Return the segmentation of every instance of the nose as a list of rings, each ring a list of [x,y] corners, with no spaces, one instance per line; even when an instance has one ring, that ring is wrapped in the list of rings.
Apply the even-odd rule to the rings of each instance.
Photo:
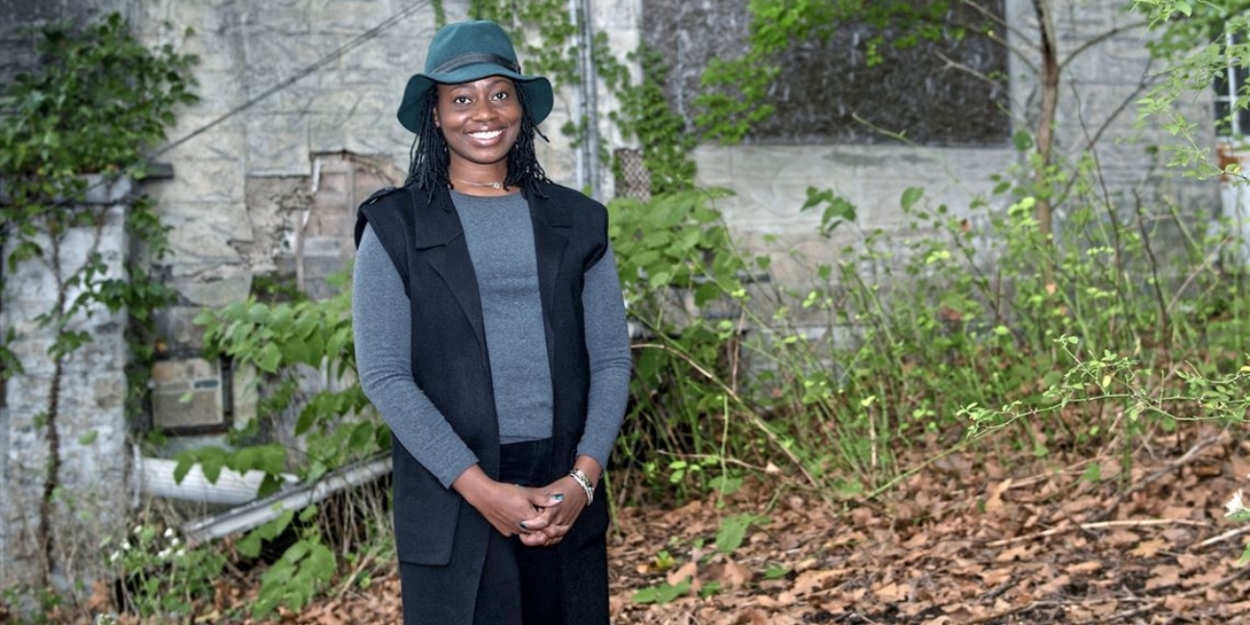
[[[496,116],[497,112],[490,102],[488,98],[478,98],[474,103],[471,112],[471,119],[478,121],[488,120],[492,119]]]

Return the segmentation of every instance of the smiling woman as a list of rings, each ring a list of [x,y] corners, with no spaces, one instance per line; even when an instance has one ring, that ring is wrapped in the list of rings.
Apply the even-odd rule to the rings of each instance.
[[[406,624],[472,625],[607,624],[606,505],[596,492],[625,410],[631,364],[623,303],[603,205],[549,180],[536,158],[533,141],[554,100],[549,80],[522,74],[511,42],[500,27],[490,22],[467,22],[446,26],[434,36],[423,73],[410,78],[397,116],[403,126],[416,134],[406,186],[379,192],[361,207],[356,227],[357,257],[354,269],[353,320],[358,366],[363,389],[393,433],[394,517]]]
[[[490,188],[493,194],[510,192],[504,184],[508,153],[517,140],[523,115],[522,107],[511,79],[495,76],[464,84],[437,85],[437,105],[433,112],[433,122],[442,132],[450,153],[449,171],[453,188],[457,182],[477,189]]]

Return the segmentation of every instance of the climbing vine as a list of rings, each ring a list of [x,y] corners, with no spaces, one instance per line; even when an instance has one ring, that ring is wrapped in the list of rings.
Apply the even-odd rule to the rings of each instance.
[[[79,29],[58,25],[44,29],[38,38],[39,70],[20,74],[4,94],[3,105],[7,114],[0,120],[0,240],[5,241],[4,274],[12,273],[25,263],[40,263],[55,277],[54,305],[35,318],[39,327],[52,333],[53,341],[46,354],[52,374],[46,402],[35,422],[48,449],[36,532],[45,584],[61,537],[51,528],[52,509],[58,492],[61,457],[61,409],[66,363],[94,337],[77,326],[96,309],[128,310],[131,320],[132,377],[129,382],[132,399],[147,391],[144,376],[152,357],[153,312],[171,302],[171,291],[149,275],[143,265],[128,261],[121,276],[110,271],[99,249],[108,216],[105,210],[87,205],[89,196],[144,177],[149,167],[143,152],[164,138],[178,106],[196,101],[188,71],[197,58],[177,53],[169,46],[153,50],[137,42],[120,16],[114,13],[98,24]],[[124,224],[129,238],[155,260],[168,253],[167,231],[148,198],[134,195],[120,200],[129,205]],[[10,327],[0,347],[0,377],[7,380],[23,372],[26,365],[10,347],[21,337]],[[71,248],[88,251],[80,264],[69,261]],[[78,443],[91,444],[90,435]]]
[[[691,157],[697,138],[682,131],[682,118],[667,105],[663,87],[668,72],[658,54],[643,47],[631,53],[630,59],[639,62],[642,72],[637,81],[632,77],[628,66],[617,58],[609,45],[607,34],[601,31],[590,37],[589,55],[596,77],[602,80],[608,91],[620,101],[620,108],[607,116],[624,135],[638,140],[654,193],[687,189],[694,184],[695,165]],[[523,59],[526,73],[546,75],[558,86],[579,84],[583,79],[579,71],[579,33],[565,0],[471,0],[469,13],[472,18],[493,20],[509,29]],[[573,118],[561,129],[577,147],[588,136],[589,119]],[[602,162],[610,162],[611,156],[605,152],[595,155]],[[612,163],[613,169],[619,173],[619,164]]]

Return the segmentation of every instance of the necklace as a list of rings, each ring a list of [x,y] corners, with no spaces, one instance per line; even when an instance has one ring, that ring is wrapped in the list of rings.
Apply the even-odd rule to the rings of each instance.
[[[486,183],[477,182],[456,178],[457,182],[466,184],[471,186],[485,188],[491,188],[497,190],[503,190],[505,186],[503,181]]]

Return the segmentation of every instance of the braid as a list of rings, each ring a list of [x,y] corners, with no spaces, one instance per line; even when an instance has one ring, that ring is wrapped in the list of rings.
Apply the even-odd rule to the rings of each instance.
[[[516,141],[509,152],[505,182],[505,186],[519,186],[527,195],[531,193],[543,198],[539,183],[551,183],[537,159],[534,140],[537,130],[532,120],[532,116],[521,89],[517,87],[515,92],[523,112],[520,130]]]
[[[448,149],[441,130],[433,124],[431,113],[437,105],[437,88],[431,88],[428,92],[421,120],[420,132],[415,135],[410,151],[410,161],[406,185],[414,185],[431,193],[439,186],[449,184],[449,158]],[[520,89],[516,88],[515,93],[523,112],[517,139],[510,150],[507,159],[507,170],[504,182],[507,187],[519,187],[525,193],[543,197],[539,183],[551,183],[544,170],[537,160],[534,143],[535,134],[540,134],[533,123],[531,114]]]
[[[410,163],[408,176],[405,186],[414,184],[432,193],[437,186],[448,184],[449,178],[448,172],[449,160],[448,149],[441,131],[433,122],[431,114],[437,104],[437,87],[428,90],[421,120],[420,131],[415,137],[410,153]]]

